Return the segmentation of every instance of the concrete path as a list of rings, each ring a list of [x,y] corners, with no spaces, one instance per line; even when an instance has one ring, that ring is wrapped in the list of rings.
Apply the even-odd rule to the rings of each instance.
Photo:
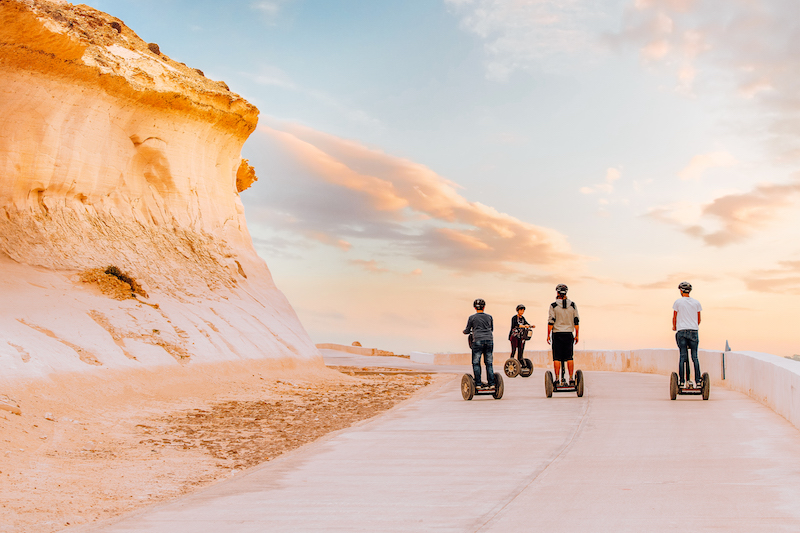
[[[377,418],[329,437],[182,499],[141,511],[113,522],[82,530],[110,533],[250,533],[272,531],[493,531],[626,532],[691,530],[737,532],[800,531],[800,433],[784,419],[740,393],[714,387],[709,402],[691,396],[668,400],[668,379],[660,375],[586,372],[587,395],[579,400],[573,393],[544,398],[543,371],[539,368],[531,378],[506,379],[506,396],[500,401],[484,395],[468,402],[462,400],[457,379]]]

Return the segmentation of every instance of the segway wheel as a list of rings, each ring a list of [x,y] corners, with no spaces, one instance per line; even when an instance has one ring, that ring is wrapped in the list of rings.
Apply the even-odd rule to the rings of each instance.
[[[710,396],[710,379],[708,373],[702,373],[702,396],[703,400],[708,400]]]
[[[552,372],[548,370],[545,374],[545,389],[546,397],[550,398],[552,396],[554,388],[553,377]]]
[[[582,370],[578,369],[575,374],[576,387],[577,397],[583,397],[584,393],[584,378]]]
[[[670,400],[676,400],[678,393],[678,377],[677,373],[673,372],[670,378]]]
[[[509,378],[513,378],[520,374],[520,365],[516,358],[510,358],[505,361],[504,366],[504,372]]]
[[[495,374],[494,378],[495,380],[495,390],[492,394],[494,399],[501,399],[503,395],[504,391],[504,385],[503,380],[501,375]]]
[[[522,359],[524,363],[520,370],[520,376],[525,378],[530,377],[533,373],[533,369],[534,369],[532,361],[527,358]]]
[[[464,400],[471,400],[475,393],[475,385],[474,380],[472,376],[468,374],[464,374],[462,378],[461,384],[461,388],[462,396]]]

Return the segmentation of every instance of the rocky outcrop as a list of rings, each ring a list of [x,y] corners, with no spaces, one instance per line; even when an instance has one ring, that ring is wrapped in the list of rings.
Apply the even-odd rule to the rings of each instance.
[[[274,285],[265,263],[254,253],[239,194],[257,179],[253,168],[241,156],[242,145],[255,128],[259,111],[221,82],[209,80],[200,71],[170,59],[155,43],[146,43],[120,20],[86,6],[36,0],[0,0],[0,256],[6,256],[0,263],[20,278],[51,278],[51,283],[67,291],[59,296],[57,305],[72,315],[73,333],[56,333],[36,316],[21,317],[23,308],[35,308],[40,286],[2,288],[3,309],[0,313],[0,358],[19,359],[22,374],[27,373],[20,353],[29,353],[29,362],[41,357],[23,346],[39,333],[78,353],[81,324],[108,338],[109,346],[125,365],[137,360],[137,348],[119,348],[127,337],[146,345],[148,361],[158,360],[151,348],[162,349],[167,360],[217,359],[252,357],[318,358],[318,354],[287,301]],[[112,265],[138,283],[150,301],[103,299],[102,293],[88,295],[79,273]],[[71,367],[48,354],[43,370]],[[112,358],[95,346],[93,357],[102,365],[113,365]],[[93,329],[98,323],[95,311],[105,316],[104,334]],[[182,334],[168,325],[176,315],[181,315]],[[0,283],[14,283],[6,275]],[[27,301],[10,302],[12,296]]]

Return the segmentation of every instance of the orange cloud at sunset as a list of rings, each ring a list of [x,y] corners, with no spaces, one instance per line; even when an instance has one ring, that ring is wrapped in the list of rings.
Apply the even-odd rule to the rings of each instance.
[[[458,192],[457,186],[423,165],[350,141],[294,124],[274,124],[260,127],[259,131],[267,135],[308,172],[309,180],[330,185],[327,201],[337,203],[346,200],[360,203],[362,211],[357,219],[348,211],[338,211],[335,221],[316,225],[315,232],[325,231],[319,226],[328,226],[327,239],[316,239],[321,242],[351,241],[354,235],[380,234],[384,238],[391,239],[419,259],[457,271],[518,272],[522,265],[531,265],[546,271],[554,267],[578,269],[584,259],[572,252],[564,236],[554,230],[530,224],[478,202],[468,200]]]

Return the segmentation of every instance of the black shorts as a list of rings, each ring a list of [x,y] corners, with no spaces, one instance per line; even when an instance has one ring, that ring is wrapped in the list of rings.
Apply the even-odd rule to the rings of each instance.
[[[553,361],[569,361],[573,360],[574,335],[570,332],[557,332],[552,334],[552,345]]]

